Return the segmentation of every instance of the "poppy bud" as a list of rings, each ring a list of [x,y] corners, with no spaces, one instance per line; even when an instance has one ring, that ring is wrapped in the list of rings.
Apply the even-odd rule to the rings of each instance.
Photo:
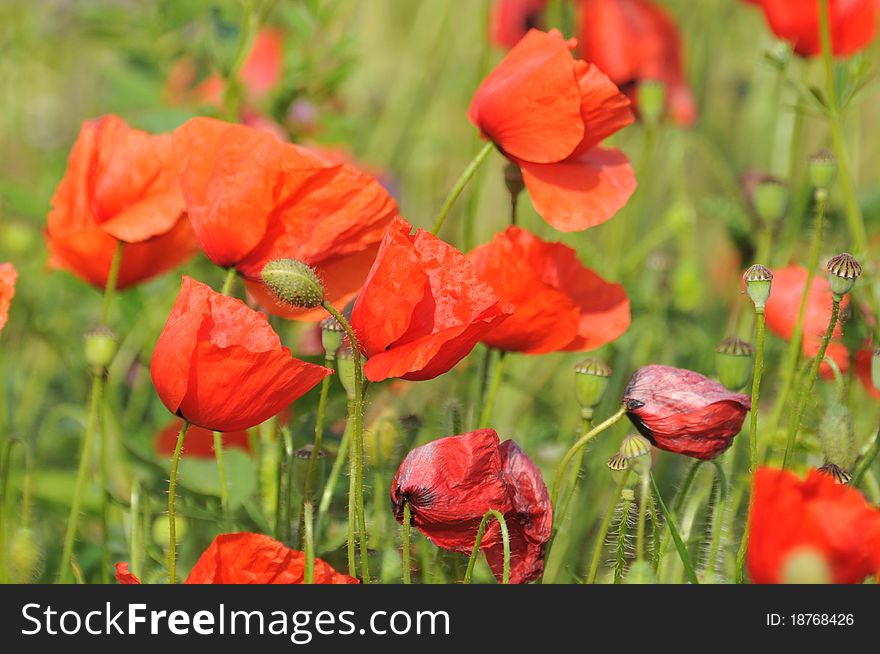
[[[666,103],[666,86],[662,81],[656,80],[644,80],[638,85],[637,94],[637,105],[639,109],[639,115],[647,126],[654,127],[659,124],[663,116]]]
[[[838,171],[838,166],[837,161],[833,154],[827,149],[823,149],[809,158],[809,174],[812,185],[818,189],[826,189],[830,187],[836,179]]]
[[[159,516],[154,520],[151,530],[153,541],[163,549],[167,549],[170,543],[170,534],[169,521],[167,516]],[[186,519],[178,515],[175,519],[175,524],[176,538],[179,544],[185,537],[188,531],[188,523]]]
[[[746,414],[751,407],[751,401],[747,395],[731,392],[719,383],[693,371],[660,365],[650,365],[637,369],[624,390],[623,400],[628,416],[640,433],[658,448],[704,460],[712,459],[728,448],[740,430]]]
[[[324,299],[324,286],[313,269],[303,262],[293,259],[279,259],[268,263],[262,268],[261,277],[278,300],[294,307],[308,309],[320,306]]]
[[[842,404],[834,404],[826,410],[820,423],[818,431],[821,448],[826,460],[844,468],[850,467],[854,461],[853,453],[855,448],[851,416],[847,407]]]
[[[638,434],[630,434],[624,438],[619,449],[619,454],[621,454],[626,461],[628,466],[641,476],[649,473],[651,468],[651,444],[649,440]]]
[[[852,288],[862,272],[861,266],[853,256],[847,253],[842,253],[830,259],[827,265],[831,290],[836,300],[840,301]]]
[[[754,264],[746,270],[743,276],[746,285],[746,289],[750,297],[754,304],[756,313],[763,313],[766,303],[770,296],[773,273],[767,268],[760,264]]]
[[[88,364],[94,368],[103,369],[109,366],[112,361],[117,349],[117,338],[113,331],[107,327],[102,325],[90,331],[85,334],[85,357]]]
[[[824,465],[818,468],[818,472],[831,476],[839,485],[848,485],[852,479],[852,475],[845,469],[833,463],[825,463]]]
[[[11,581],[18,584],[35,583],[42,572],[44,564],[44,553],[32,530],[28,528],[20,527],[14,533],[8,545],[8,565]]]
[[[878,348],[873,351],[871,363],[871,376],[872,384],[876,390],[880,391],[880,348]]]
[[[657,584],[658,580],[650,562],[644,561],[636,561],[632,563],[623,580],[623,584]]]
[[[750,343],[735,337],[730,337],[721,342],[715,349],[715,357],[717,373],[722,384],[730,390],[739,390],[747,384],[751,376],[754,348]]]
[[[338,349],[336,353],[336,367],[339,379],[349,398],[354,397],[355,391],[355,368],[352,351],[351,347],[347,345]]]
[[[752,193],[752,203],[756,213],[761,220],[768,224],[776,222],[784,216],[787,207],[789,195],[787,186],[781,181],[772,177],[764,177],[755,187]]]
[[[504,179],[506,187],[512,198],[516,199],[523,190],[524,190],[525,186],[520,167],[516,163],[510,162],[504,167]]]
[[[577,399],[587,417],[591,416],[593,410],[600,402],[608,386],[612,370],[606,363],[598,359],[591,358],[583,361],[575,366],[575,391]]]
[[[824,557],[817,551],[807,546],[790,554],[782,566],[781,583],[786,584],[832,584],[830,569]]]
[[[385,468],[390,463],[398,460],[398,452],[401,444],[400,433],[396,420],[390,415],[386,414],[380,417],[369,430],[364,432],[364,452],[369,462],[377,468]]]
[[[320,322],[322,343],[326,356],[331,358],[334,357],[342,344],[345,334],[344,329],[334,316],[330,316]]]

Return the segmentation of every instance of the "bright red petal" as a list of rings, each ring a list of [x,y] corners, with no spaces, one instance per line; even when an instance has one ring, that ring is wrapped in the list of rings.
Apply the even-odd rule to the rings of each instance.
[[[125,585],[140,585],[142,582],[138,577],[129,571],[129,564],[125,562],[120,562],[115,564],[115,575],[118,583]]]
[[[206,458],[215,458],[213,432],[198,426],[192,425],[187,429],[184,440],[184,452],[187,457]],[[155,450],[159,455],[166,456],[172,455],[175,449],[178,435],[183,421],[175,420],[157,434],[154,443]],[[247,431],[241,430],[233,432],[226,432],[221,434],[221,440],[224,449],[236,448],[248,453],[250,452],[250,441]]]

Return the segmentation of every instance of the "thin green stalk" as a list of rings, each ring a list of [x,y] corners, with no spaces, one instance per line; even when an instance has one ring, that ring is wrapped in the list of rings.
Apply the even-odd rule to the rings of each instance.
[[[224,529],[228,531],[231,529],[231,519],[227,479],[223,454],[223,444],[221,432],[213,431],[213,444],[219,479],[221,507],[223,516]]]
[[[695,460],[688,470],[684,479],[678,491],[675,496],[673,506],[673,515],[680,515],[686,500],[689,495],[695,479],[696,475],[704,461],[700,460]],[[671,531],[668,527],[665,531],[661,540],[658,555],[658,559],[661,563],[664,559]]]
[[[110,313],[114,299],[123,255],[124,245],[123,241],[118,241],[112,258],[104,291],[103,298],[101,318],[101,324],[106,325],[108,324]]]
[[[446,198],[432,229],[433,234],[438,234],[444,223],[453,205],[469,181],[494,147],[494,145],[491,141],[486,143],[469,163],[455,183]]]
[[[408,502],[404,499],[402,533],[402,575],[404,584],[411,584],[411,564],[410,560],[411,554],[410,533],[411,535],[411,510]]]
[[[515,226],[517,222],[518,194],[511,194],[511,202],[510,225]]]
[[[241,96],[241,84],[239,76],[249,53],[251,49],[259,27],[259,16],[256,10],[256,0],[246,0],[244,8],[244,14],[237,44],[235,56],[226,79],[222,102],[225,116],[229,121],[238,122],[239,107]]]
[[[304,538],[305,548],[305,567],[304,580],[306,584],[314,584],[315,554],[313,536],[313,506],[311,501],[307,501],[303,503],[304,522],[303,520],[305,534]]]
[[[715,485],[717,489],[713,515],[712,532],[709,554],[707,564],[707,571],[714,571],[721,539],[721,535],[727,503],[728,490],[726,477],[720,462],[717,459],[712,461],[715,466]]]
[[[569,476],[568,488],[560,510],[558,515],[554,515],[554,531],[558,532],[559,528],[564,523],[572,499],[576,491],[580,474],[586,464],[586,450],[582,453],[580,465],[574,468]],[[592,428],[592,419],[584,417],[582,423],[580,434],[585,434]]]
[[[24,451],[25,457],[25,486],[23,494],[23,509],[26,509],[27,513],[23,512],[21,524],[25,528],[29,527],[30,467],[30,458],[29,449],[23,441],[16,437],[12,437],[5,441],[0,454],[2,465],[0,465],[0,582],[8,583],[10,576],[8,565],[7,550],[7,508],[9,497],[9,479],[14,446],[18,444]]]
[[[870,447],[858,465],[853,475],[851,483],[852,487],[857,487],[866,473],[871,467],[880,452],[880,430],[879,428]]]
[[[327,376],[322,380],[321,385],[317,413],[313,446],[310,455],[303,490],[303,503],[314,501],[312,495],[319,457],[322,451],[323,443],[324,424],[331,377]],[[335,353],[325,353],[325,367],[334,368]],[[302,540],[303,530],[300,528],[300,545]]]
[[[350,444],[352,427],[350,423],[347,424],[337,452],[335,460],[323,489],[319,505],[318,516],[316,524],[316,532],[320,538],[322,526],[331,502],[337,481],[341,473],[343,465],[347,459],[347,454]]]
[[[169,546],[168,560],[169,576],[169,583],[173,586],[176,582],[176,549],[177,545],[176,532],[176,515],[175,511],[176,491],[176,487],[179,463],[183,446],[185,435],[189,425],[188,421],[184,420],[179,433],[174,451],[169,479],[168,504]]]
[[[594,549],[585,583],[586,584],[594,584],[604,548],[605,540],[621,493],[626,486],[631,471],[628,469],[623,472],[612,496],[599,528],[595,541]]]
[[[648,478],[648,474],[642,474],[640,481],[640,489],[638,513],[636,551],[637,561],[643,561],[645,549],[645,531],[646,513],[650,488],[650,482]]]
[[[510,570],[510,542],[508,530],[505,518],[500,512],[494,509],[490,509],[483,517],[477,531],[474,545],[465,574],[463,584],[470,584],[473,571],[480,549],[481,542],[489,519],[494,517],[499,523],[501,529],[503,544],[503,567],[502,584],[509,584]]]
[[[349,575],[353,576],[357,576],[356,547],[358,537],[363,537],[363,533],[358,533],[357,519],[356,482],[356,445],[352,444],[349,448],[348,456],[349,468],[348,517],[347,528],[347,555],[349,571]],[[353,410],[353,399],[350,399],[348,405],[348,413],[350,416]]]
[[[681,537],[678,529],[675,523],[675,517],[670,513],[663,500],[653,475],[650,476],[651,483],[663,516],[669,529],[688,579],[692,584],[699,584],[699,581],[695,573],[688,554],[687,549]]]
[[[225,296],[231,296],[233,292],[234,287],[237,276],[237,270],[235,267],[231,267],[226,270],[226,273],[221,290],[221,294]]]
[[[98,401],[99,405],[98,409],[99,415],[97,420],[99,433],[99,466],[101,498],[100,513],[100,522],[102,538],[101,549],[101,559],[100,582],[105,585],[110,582],[109,570],[111,565],[110,560],[108,533],[109,529],[108,510],[109,506],[108,495],[108,480],[109,472],[107,435],[101,409],[104,402],[103,391],[105,382],[101,382],[101,396]],[[107,369],[96,369],[92,375],[104,377]],[[93,380],[93,384],[98,384],[97,380]]]
[[[788,469],[790,464],[799,427],[821,363],[824,358],[834,330],[838,321],[840,306],[840,299],[835,296],[832,300],[832,311],[830,320],[817,355],[814,359],[807,378],[800,390],[798,405],[793,420],[789,426],[786,442],[786,447],[783,459],[783,469]]]
[[[144,550],[144,533],[143,522],[141,516],[141,484],[138,479],[133,484],[130,499],[129,515],[131,522],[130,528],[129,559],[132,572],[137,575],[141,575],[141,569],[142,557]]]
[[[480,428],[487,428],[491,419],[498,391],[503,377],[504,363],[506,359],[506,352],[500,350],[493,370],[491,381],[485,402],[483,404],[479,424]]]

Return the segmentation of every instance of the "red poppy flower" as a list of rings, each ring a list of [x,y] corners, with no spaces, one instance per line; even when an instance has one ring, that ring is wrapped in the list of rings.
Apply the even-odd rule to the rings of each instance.
[[[765,311],[766,324],[769,330],[785,340],[790,340],[793,334],[808,273],[804,267],[794,265],[781,269],[774,270],[771,294],[766,304]],[[832,298],[829,281],[825,275],[818,274],[813,277],[804,314],[802,348],[805,357],[811,358],[817,355],[823,338],[831,318]],[[844,374],[849,369],[849,354],[847,348],[841,343],[831,340],[825,355],[833,360]],[[833,373],[829,365],[823,361],[820,367],[820,373],[825,378],[833,378]],[[843,332],[839,322],[833,333],[833,338],[839,338]],[[850,298],[846,295],[841,304],[842,309],[848,304]]]
[[[563,244],[546,242],[520,227],[511,226],[505,231],[496,235],[493,241],[477,248],[468,255],[480,275],[504,298],[515,306],[514,313],[484,337],[483,342],[496,349],[534,354],[556,351],[591,350],[612,341],[626,331],[630,322],[630,304],[624,287],[606,281],[580,263],[574,250]]]
[[[188,277],[184,277],[181,289],[152,357],[151,370],[153,382],[162,401],[170,411],[196,425],[211,430],[229,432],[250,428],[277,414],[333,371],[293,358],[288,348],[284,347],[264,316],[252,310],[239,300],[224,296]]]
[[[4,263],[0,265],[0,331],[2,331],[6,324],[8,319],[8,313],[11,302],[15,294],[15,285],[17,278],[17,273],[14,267],[11,263]]]
[[[644,81],[659,81],[665,84],[668,110],[674,121],[687,127],[696,119],[696,109],[692,93],[685,79],[680,35],[676,24],[663,8],[648,0],[579,0],[579,23],[580,27],[579,52],[586,60],[591,62],[623,89],[634,102],[638,84]]]
[[[704,460],[712,459],[727,449],[740,430],[746,414],[751,408],[750,396],[732,392],[719,383],[693,371],[661,365],[648,365],[640,368],[635,372],[624,390],[623,401],[627,409],[627,415],[639,431],[658,448]]]
[[[266,310],[287,317],[318,319],[326,315],[322,309],[306,312],[277,303],[259,280],[259,273],[267,261],[280,258],[296,258],[316,268],[323,280],[329,301],[340,308],[358,292],[374,259],[386,225],[397,212],[396,204],[379,183],[349,165],[330,162],[302,147],[281,142],[263,131],[206,118],[195,118],[174,131],[173,138],[183,193],[195,234],[207,256],[219,266],[234,266],[249,280],[248,289]]]
[[[508,526],[511,550],[511,583],[526,583],[540,576],[543,569],[544,548],[550,536],[552,512],[546,487],[537,468],[512,440],[501,444],[494,430],[484,429],[465,434],[438,439],[411,451],[401,465],[392,483],[391,500],[396,519],[402,522],[404,501],[410,505],[412,522],[427,538],[444,549],[470,554],[473,548],[478,527],[485,513],[493,508],[503,514]],[[503,574],[503,543],[498,522],[490,519],[480,545],[486,552],[490,566],[499,580]]]
[[[207,458],[215,458],[213,431],[193,425],[187,429],[184,441],[184,452],[188,457]],[[172,422],[157,435],[154,444],[156,452],[163,456],[169,456],[173,454],[182,422],[178,420]],[[237,431],[222,433],[221,437],[223,449],[238,448],[250,454],[250,441],[246,429]]]
[[[186,580],[185,584],[304,584],[305,554],[300,551],[289,549],[280,542],[265,535],[246,532],[218,535],[200,557]],[[336,571],[328,564],[320,559],[315,558],[314,584],[358,584],[358,580]],[[128,563],[116,563],[116,577],[120,584],[141,584],[140,580],[128,571]]]
[[[364,369],[368,380],[379,381],[392,377],[413,380],[432,379],[448,371],[471,351],[479,340],[511,313],[512,309],[477,273],[464,255],[429,232],[418,230],[411,236],[412,226],[398,216],[389,226],[363,288],[354,305],[351,321],[363,351],[368,358]]]
[[[873,351],[870,345],[858,350],[855,354],[854,361],[856,374],[864,387],[872,397],[880,399],[880,391],[873,385],[872,370]]]
[[[50,267],[67,270],[88,283],[100,288],[105,287],[111,263],[118,241],[125,243],[117,287],[122,289],[160,274],[182,263],[196,252],[197,245],[185,215],[185,207],[172,157],[170,135],[153,135],[129,127],[120,117],[109,115],[83,124],[79,136],[70,153],[67,170],[54,195],[46,232]]]
[[[490,34],[490,39],[495,45],[509,49],[515,46],[531,28],[541,28],[542,14],[546,10],[547,0],[494,0],[489,20]]]
[[[605,222],[626,203],[636,186],[632,168],[622,151],[597,147],[600,141],[634,121],[629,101],[596,66],[573,58],[574,40],[567,41],[555,30],[547,33],[532,29],[484,80],[474,96],[469,113],[470,121],[512,161],[520,166],[525,184],[537,212],[549,223],[561,231],[579,231]]]
[[[753,510],[748,549],[748,569],[753,582],[764,584],[785,582],[786,565],[792,556],[801,553],[812,553],[824,559],[833,583],[859,583],[869,576],[880,573],[880,511],[874,508],[854,489],[836,482],[832,476],[812,470],[804,482],[791,472],[760,467],[755,478]]]
[[[821,42],[818,0],[747,0],[752,4],[761,6],[771,30],[778,37],[791,43],[796,53],[805,57],[821,54]],[[871,43],[875,35],[880,5],[876,0],[829,0],[832,51],[839,56],[848,56],[864,48]]]

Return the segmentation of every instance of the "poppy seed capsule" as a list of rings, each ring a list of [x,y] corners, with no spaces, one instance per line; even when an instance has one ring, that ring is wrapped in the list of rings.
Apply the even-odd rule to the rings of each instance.
[[[809,174],[812,185],[818,189],[826,189],[830,187],[836,179],[838,171],[838,166],[837,161],[833,154],[827,149],[823,149],[809,158]]]
[[[620,451],[616,451],[607,461],[607,465],[610,470],[617,472],[627,469],[629,464],[627,459]]]
[[[760,264],[754,264],[747,269],[743,276],[745,283],[747,292],[754,304],[756,313],[763,313],[766,303],[770,296],[773,273],[767,268]]]
[[[107,367],[112,361],[117,350],[117,338],[113,331],[105,326],[101,326],[86,333],[84,338],[85,342],[84,350],[87,363],[92,367],[102,369]]]
[[[338,349],[336,353],[336,367],[339,379],[349,398],[354,397],[355,391],[355,369],[351,347],[347,345]]]
[[[638,434],[630,434],[624,438],[619,449],[619,453],[625,458],[629,467],[634,470],[640,475],[644,475],[650,472],[652,462],[651,457],[652,446],[648,439]]]
[[[818,471],[824,474],[831,476],[838,485],[848,485],[852,479],[852,475],[845,469],[836,464],[829,462],[818,468]]]
[[[261,277],[277,299],[294,307],[308,309],[315,308],[321,305],[324,299],[324,287],[314,270],[303,262],[293,259],[280,259],[266,263],[261,272]]]
[[[862,272],[861,266],[853,256],[847,253],[842,253],[830,259],[827,265],[827,269],[829,273],[829,281],[833,295],[839,301],[852,289]]]
[[[639,110],[639,114],[645,124],[652,127],[658,125],[663,117],[666,104],[666,86],[662,81],[656,80],[644,80],[638,85],[637,94],[637,105]]]
[[[325,353],[329,357],[334,357],[341,346],[343,342],[345,334],[344,329],[334,316],[330,316],[320,322],[322,343]]]
[[[754,348],[750,343],[735,337],[729,337],[720,343],[715,349],[715,357],[717,373],[722,384],[730,390],[739,390],[747,384],[751,376]]]
[[[517,198],[522,191],[524,190],[525,186],[520,166],[510,161],[504,168],[504,179],[506,187],[512,198]]]
[[[598,359],[590,358],[581,362],[575,366],[575,395],[584,412],[591,414],[593,409],[599,404],[608,386],[612,370],[606,363]]]
[[[752,204],[759,218],[766,223],[774,223],[784,216],[788,204],[789,194],[787,186],[780,180],[770,177],[765,177],[755,187],[752,193]]]

